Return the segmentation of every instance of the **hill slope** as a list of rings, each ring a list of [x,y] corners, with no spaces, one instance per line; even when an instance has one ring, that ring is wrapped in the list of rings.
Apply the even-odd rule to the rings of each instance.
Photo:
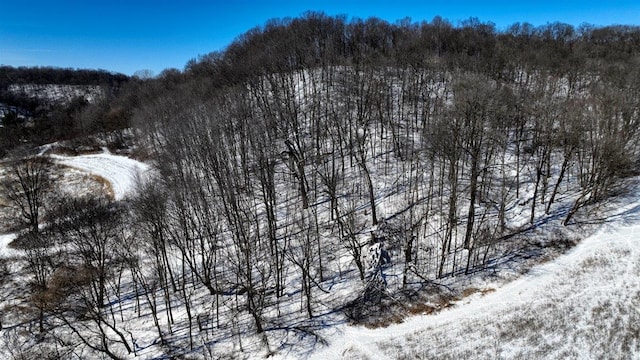
[[[454,307],[433,315],[415,316],[400,324],[381,329],[345,326],[335,329],[329,340],[330,346],[313,354],[313,359],[362,358],[379,359],[420,358],[459,359],[463,358],[486,359],[509,358],[598,359],[607,358],[630,359],[640,357],[640,201],[635,201],[620,207],[620,211],[595,234],[582,241],[568,253],[551,262],[532,268],[528,274],[486,295],[476,294],[456,303]]]
[[[561,357],[555,337],[570,323],[602,324],[623,330],[627,344],[589,348],[585,338],[610,339],[601,332],[570,332],[579,351],[634,354],[634,322],[601,322],[597,316],[615,319],[621,312],[593,305],[604,299],[599,295],[580,309],[573,292],[588,282],[592,269],[608,272],[609,263],[635,259],[634,251],[622,248],[605,261],[578,259],[582,263],[566,265],[569,277],[525,277],[551,300],[538,304],[526,289],[491,291],[543,261],[559,256],[607,219],[606,204],[624,194],[624,185],[640,173],[640,73],[636,63],[640,30],[633,28],[575,30],[557,23],[534,29],[518,25],[499,33],[493,25],[471,21],[456,28],[445,22],[388,24],[375,19],[350,21],[311,14],[302,19],[271,22],[240,37],[224,51],[190,63],[183,73],[167,73],[129,89],[128,97],[56,111],[60,118],[50,127],[70,136],[69,130],[104,134],[112,144],[124,144],[124,133],[135,134],[137,155],[152,162],[156,175],[127,200],[58,198],[42,227],[30,216],[31,233],[23,233],[25,252],[8,263],[2,285],[9,295],[2,299],[5,345],[17,357],[87,358],[100,356],[114,358],[235,358],[267,355],[307,357],[328,340],[330,355],[427,357],[512,356],[531,349],[531,356]],[[392,327],[404,349],[377,343],[377,335],[345,324],[376,326],[402,320],[415,311],[435,311],[484,293],[490,304],[476,303],[456,316],[437,315],[437,329]],[[92,157],[88,164],[74,163],[109,180],[113,158]],[[24,145],[28,135],[48,132],[14,123],[14,145]],[[560,296],[580,315],[535,317],[548,307],[572,313],[560,305]],[[419,345],[423,337],[443,340],[433,353]],[[487,323],[497,336],[466,330]],[[518,299],[505,305],[495,305],[511,295]],[[127,178],[119,168],[111,182]],[[43,164],[26,158],[16,165]],[[496,345],[485,353],[486,337]]]

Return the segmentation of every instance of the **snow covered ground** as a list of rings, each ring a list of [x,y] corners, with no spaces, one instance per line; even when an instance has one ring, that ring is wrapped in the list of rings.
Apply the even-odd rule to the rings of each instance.
[[[0,258],[9,258],[17,256],[22,252],[9,247],[8,244],[12,242],[16,238],[17,234],[4,234],[0,236]]]
[[[148,165],[133,159],[104,152],[105,153],[74,156],[51,155],[51,158],[60,164],[78,169],[100,177],[104,179],[110,184],[115,200],[121,200],[131,193],[134,187],[137,178],[141,176],[149,169]]]
[[[479,359],[514,358],[593,359],[611,358],[622,359],[640,359],[640,201],[623,207],[598,233],[582,241],[571,251],[553,261],[535,267],[521,278],[484,295],[479,292],[457,302],[455,306],[434,315],[421,315],[408,318],[402,323],[378,329],[341,325],[332,330],[328,338],[329,346],[314,353],[311,358],[320,359],[338,358],[361,359],[468,358]]]
[[[566,254],[553,261],[535,267],[518,279],[503,286],[487,283],[483,290],[456,302],[454,306],[433,315],[418,315],[408,318],[402,323],[376,329],[340,324],[320,330],[320,334],[327,342],[327,346],[320,345],[305,352],[275,353],[274,358],[297,358],[309,356],[314,359],[412,359],[416,358],[485,359],[508,358],[598,359],[603,358],[638,359],[640,355],[640,201],[633,200],[618,207],[617,213],[595,234],[585,239]],[[51,157],[57,162],[99,176],[110,182],[116,200],[122,199],[132,192],[137,177],[149,170],[149,165],[124,157],[103,153],[71,157],[55,155]],[[0,257],[16,256],[15,251],[6,247],[14,235],[0,236]]]

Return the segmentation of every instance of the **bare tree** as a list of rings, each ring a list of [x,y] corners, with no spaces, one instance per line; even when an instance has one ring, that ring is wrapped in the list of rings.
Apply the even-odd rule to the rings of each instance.
[[[50,174],[50,170],[52,165],[49,159],[45,157],[35,156],[37,157],[29,157],[19,160],[15,160],[10,164],[8,177],[3,181],[3,185],[9,198],[19,211],[21,216],[29,227],[29,231],[34,234],[38,233],[43,209],[45,206],[45,199],[51,187],[52,182]]]
[[[54,226],[59,238],[68,242],[71,250],[66,266],[59,267],[49,281],[48,292],[51,311],[66,332],[57,334],[61,341],[77,341],[89,348],[104,354],[113,359],[118,359],[120,350],[132,353],[133,347],[124,327],[122,316],[116,316],[121,284],[118,280],[126,267],[125,262],[129,247],[124,214],[125,209],[103,198],[65,199],[55,211],[56,219]]]
[[[51,299],[49,295],[50,285],[50,278],[56,269],[61,257],[60,253],[53,249],[52,235],[41,233],[30,233],[26,235],[25,257],[26,265],[26,269],[31,278],[30,284],[32,293],[31,302],[38,311],[38,329],[41,334],[45,332],[45,316],[49,313],[51,305]]]

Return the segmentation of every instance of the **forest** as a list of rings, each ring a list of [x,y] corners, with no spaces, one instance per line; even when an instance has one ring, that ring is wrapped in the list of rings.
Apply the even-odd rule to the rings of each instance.
[[[521,22],[502,30],[473,18],[456,25],[437,17],[428,22],[364,20],[309,12],[296,19],[275,19],[240,36],[223,51],[200,56],[188,62],[183,70],[168,69],[153,79],[125,79],[117,75],[77,73],[78,81],[118,82],[117,89],[96,104],[75,103],[62,108],[64,129],[51,138],[25,137],[5,145],[5,201],[21,222],[14,245],[26,253],[16,264],[3,259],[1,285],[29,282],[28,290],[6,294],[0,301],[19,305],[20,311],[0,310],[5,344],[11,344],[13,358],[152,357],[200,358],[239,357],[295,351],[298,355],[323,344],[323,330],[342,322],[378,327],[410,315],[413,309],[436,303],[442,306],[465,291],[458,279],[482,278],[502,270],[506,263],[528,264],[529,259],[561,253],[579,241],[578,234],[600,219],[610,200],[624,193],[626,180],[638,174],[640,114],[640,28],[624,25],[604,27],[553,23],[537,27]],[[70,144],[89,137],[151,165],[152,171],[138,181],[136,194],[121,202],[91,193],[73,198],[61,196],[52,161],[29,150],[56,141]],[[11,131],[28,133],[30,128],[18,122]],[[1,68],[2,79],[11,79],[11,69]],[[5,141],[10,127],[1,128]]]

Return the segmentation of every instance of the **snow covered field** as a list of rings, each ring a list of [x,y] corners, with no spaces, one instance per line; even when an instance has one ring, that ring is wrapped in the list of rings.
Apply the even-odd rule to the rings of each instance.
[[[148,165],[133,159],[122,156],[115,155],[105,152],[106,153],[74,156],[70,156],[50,155],[57,163],[84,171],[100,177],[106,180],[110,185],[115,200],[121,200],[127,196],[133,189],[137,178],[150,168]]]

